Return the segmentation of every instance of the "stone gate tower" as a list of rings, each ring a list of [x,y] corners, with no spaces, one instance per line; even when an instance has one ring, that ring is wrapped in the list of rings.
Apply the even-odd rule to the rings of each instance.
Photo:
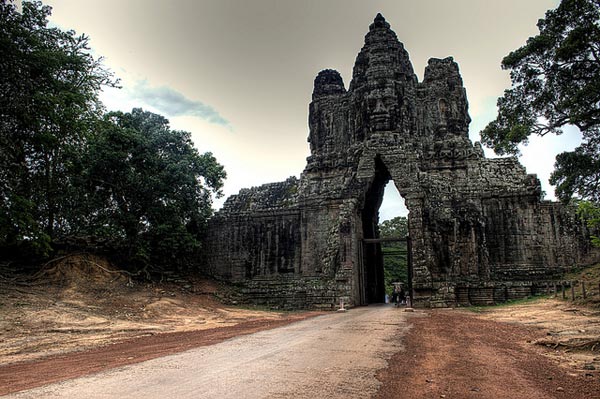
[[[316,76],[309,114],[309,139],[311,154],[301,178],[244,190],[228,199],[222,209],[211,220],[207,243],[206,273],[239,284],[247,300],[282,307],[333,307],[341,299],[352,306],[384,301],[383,266],[377,245],[364,251],[363,239],[378,237],[378,210],[386,183],[392,179],[409,210],[409,230],[412,246],[412,287],[416,306],[450,306],[456,304],[500,301],[530,294],[537,282],[559,277],[566,267],[598,260],[598,253],[590,250],[584,227],[560,204],[541,200],[541,186],[535,175],[527,174],[516,158],[486,159],[479,143],[473,144],[468,137],[469,116],[467,99],[458,67],[452,58],[430,59],[422,82],[418,81],[406,51],[384,18],[378,13],[365,38],[365,43],[356,59],[350,86],[346,89],[339,73],[333,70],[323,70]]]

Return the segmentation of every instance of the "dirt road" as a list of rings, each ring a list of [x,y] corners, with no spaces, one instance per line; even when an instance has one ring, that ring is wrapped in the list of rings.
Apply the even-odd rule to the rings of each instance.
[[[106,371],[12,395],[12,398],[200,398],[369,398],[490,398],[543,398],[600,399],[600,357],[594,348],[583,357],[537,344],[572,333],[574,328],[586,334],[596,334],[597,316],[584,312],[575,312],[556,300],[489,311],[482,315],[459,310],[419,310],[411,314],[387,305],[353,309],[346,313],[332,313],[177,354]],[[133,356],[140,351],[141,341],[137,350],[135,341],[129,344],[127,354],[121,353],[119,345],[104,350],[115,356]],[[13,367],[35,372],[38,363],[24,363]],[[163,347],[158,334],[154,347]],[[70,356],[65,356],[64,367],[68,369]],[[561,313],[568,317],[560,325]],[[544,314],[551,322],[549,330]],[[90,359],[98,358],[90,352]]]
[[[494,309],[484,317],[465,311],[445,309],[425,311],[421,317],[411,319],[412,327],[404,343],[406,350],[393,355],[388,368],[378,372],[378,379],[384,382],[376,398],[429,399],[443,398],[478,399],[520,398],[537,399],[596,399],[600,398],[600,376],[598,364],[600,357],[592,355],[593,363],[587,363],[592,369],[588,370],[580,366],[574,367],[569,355],[535,344],[548,336],[549,330],[528,324],[533,320],[525,321],[513,318],[510,323],[493,321],[496,316]],[[590,327],[596,319],[584,319],[571,321],[573,327],[582,321]],[[534,304],[532,310],[541,310],[541,305]],[[497,313],[505,313],[512,308],[506,308]],[[512,312],[522,311],[523,306],[518,308]],[[554,320],[560,321],[554,314]]]
[[[326,397],[363,398],[374,395],[381,384],[375,377],[376,371],[385,368],[390,357],[401,350],[402,337],[409,329],[405,313],[388,305],[355,309],[349,312],[328,314],[275,329],[237,338],[214,345],[117,369],[24,392],[11,396],[15,398],[166,398],[266,398],[305,398]]]

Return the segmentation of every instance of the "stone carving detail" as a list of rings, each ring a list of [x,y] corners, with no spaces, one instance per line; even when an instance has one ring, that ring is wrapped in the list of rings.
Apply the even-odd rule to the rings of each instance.
[[[535,175],[528,175],[516,158],[486,159],[480,144],[471,142],[468,136],[469,117],[467,98],[457,63],[451,58],[429,60],[422,83],[415,75],[407,52],[383,17],[378,14],[365,37],[365,43],[357,57],[348,91],[338,71],[324,69],[316,76],[309,112],[309,138],[311,154],[300,178],[244,190],[228,199],[222,209],[210,220],[210,233],[205,244],[207,249],[206,272],[239,284],[245,299],[273,306],[333,308],[341,298],[350,306],[382,301],[384,296],[382,258],[378,245],[362,245],[362,239],[378,237],[378,211],[385,184],[392,180],[403,197],[409,210],[409,228],[412,246],[412,288],[417,306],[445,306],[469,302],[491,302],[529,294],[537,282],[559,277],[567,267],[599,260],[600,256],[589,247],[584,226],[561,204],[542,201],[540,184]]]

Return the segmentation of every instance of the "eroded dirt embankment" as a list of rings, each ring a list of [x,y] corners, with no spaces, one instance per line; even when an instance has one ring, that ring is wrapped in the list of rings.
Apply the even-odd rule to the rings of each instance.
[[[215,299],[222,289],[213,281],[195,278],[170,277],[161,283],[137,282],[102,258],[85,253],[66,257],[51,263],[39,273],[26,279],[17,279],[0,274],[0,394],[23,389],[186,350],[191,347],[208,345],[236,336],[271,328],[314,315],[310,313],[291,314],[227,306]]]
[[[206,279],[173,277],[166,278],[164,282],[154,283],[133,280],[124,272],[118,270],[104,259],[86,254],[66,257],[49,265],[36,275],[25,281],[12,281],[0,278],[0,356],[1,364],[29,361],[110,344],[128,339],[165,333],[203,330],[236,325],[242,322],[254,320],[278,320],[284,317],[284,313],[239,308],[227,306],[215,299],[222,289],[214,282]]]

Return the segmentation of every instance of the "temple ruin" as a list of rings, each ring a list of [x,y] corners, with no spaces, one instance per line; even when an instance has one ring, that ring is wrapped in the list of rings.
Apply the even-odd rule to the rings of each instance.
[[[244,190],[229,198],[209,222],[209,236],[206,242],[206,273],[238,285],[247,301],[286,308],[334,308],[341,299],[350,306],[382,302],[385,296],[380,245],[365,246],[364,241],[378,237],[378,211],[386,184],[392,179],[409,211],[409,225],[412,291],[415,306],[451,306],[470,303],[493,303],[531,294],[538,282],[560,278],[566,268],[599,260],[598,252],[591,249],[585,228],[562,204],[542,200],[541,184],[535,175],[528,174],[516,158],[486,159],[480,144],[471,142],[468,136],[469,117],[467,98],[458,66],[451,58],[429,60],[421,83],[415,74],[407,52],[383,17],[378,14],[365,37],[365,44],[357,56],[348,90],[336,70],[323,70],[316,76],[309,111],[309,140],[311,153],[301,177]]]

